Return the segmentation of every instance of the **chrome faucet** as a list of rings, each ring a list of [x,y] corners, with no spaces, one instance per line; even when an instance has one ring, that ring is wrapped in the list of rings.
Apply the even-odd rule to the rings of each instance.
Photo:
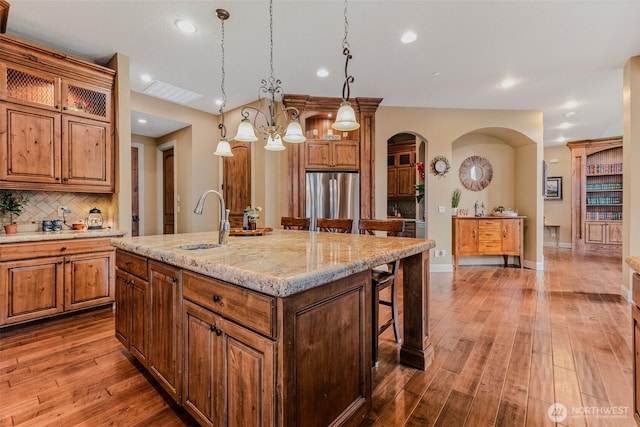
[[[211,193],[215,194],[218,197],[220,206],[220,216],[219,239],[219,245],[226,245],[230,229],[229,216],[230,210],[225,208],[225,203],[222,195],[218,192],[214,190],[208,190],[201,195],[194,210],[195,214],[201,215],[203,211],[204,202],[207,196]]]

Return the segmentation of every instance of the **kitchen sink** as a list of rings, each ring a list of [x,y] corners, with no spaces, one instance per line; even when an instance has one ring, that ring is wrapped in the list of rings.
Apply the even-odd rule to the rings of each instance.
[[[202,243],[197,243],[195,244],[190,244],[180,245],[176,247],[176,249],[183,250],[187,250],[191,251],[196,250],[200,250],[211,249],[216,248],[221,246],[220,244]]]

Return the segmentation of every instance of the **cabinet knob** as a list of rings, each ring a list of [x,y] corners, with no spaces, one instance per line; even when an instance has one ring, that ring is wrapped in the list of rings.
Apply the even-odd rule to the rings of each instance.
[[[173,276],[172,281],[174,284],[178,282],[178,278],[174,277]]]
[[[503,237],[506,237],[507,234],[506,229],[503,229]]]
[[[67,111],[65,110],[69,109],[65,106],[64,108],[63,106],[63,110]]]
[[[57,181],[60,181],[60,177],[55,177],[56,182]]]
[[[64,263],[62,261],[58,261],[57,264],[60,265]]]
[[[68,178],[65,177],[65,179],[64,177],[62,181],[64,182],[68,182]]]
[[[214,295],[213,297],[213,301],[216,302],[220,302],[221,298],[219,295]]]
[[[222,333],[223,332],[214,325],[211,325],[210,328],[211,331],[216,333],[217,336],[220,336]]]
[[[57,105],[57,104],[53,107],[56,109],[60,109],[60,105]]]
[[[67,249],[67,247],[66,246],[62,246],[60,249],[60,251],[66,251]]]

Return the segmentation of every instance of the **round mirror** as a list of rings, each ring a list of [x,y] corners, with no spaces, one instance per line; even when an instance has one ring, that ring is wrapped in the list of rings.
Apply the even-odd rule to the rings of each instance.
[[[492,177],[492,167],[488,160],[479,156],[470,156],[462,162],[459,171],[459,178],[464,187],[473,191],[479,191],[487,187],[491,181]]]

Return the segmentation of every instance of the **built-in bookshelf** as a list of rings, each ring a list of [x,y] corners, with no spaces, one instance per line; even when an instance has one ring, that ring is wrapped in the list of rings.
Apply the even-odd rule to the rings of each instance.
[[[592,140],[574,141],[567,143],[572,152],[572,226],[573,244],[577,249],[606,250],[618,253],[621,249],[621,243],[623,211],[623,186],[622,137]]]

